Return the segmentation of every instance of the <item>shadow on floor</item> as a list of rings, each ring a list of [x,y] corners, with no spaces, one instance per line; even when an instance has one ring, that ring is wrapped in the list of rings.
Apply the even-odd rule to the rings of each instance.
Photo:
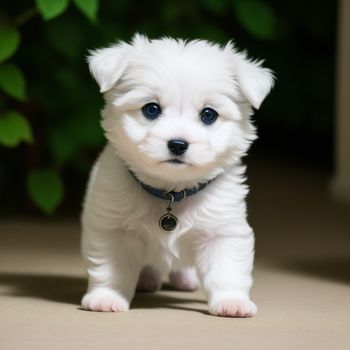
[[[6,292],[2,295],[15,296],[26,296],[58,302],[70,304],[80,304],[81,298],[87,287],[87,282],[85,278],[83,278],[72,276],[50,275],[32,274],[22,274],[0,273],[0,284],[6,287]]]
[[[131,309],[152,309],[163,308],[180,310],[193,311],[208,315],[209,315],[206,309],[206,302],[202,299],[197,299],[191,298],[191,292],[180,292],[166,285],[163,289],[165,291],[171,291],[171,295],[168,293],[164,294],[162,291],[154,293],[144,293],[140,292],[136,293],[131,305]],[[200,308],[195,308],[191,305],[187,306],[187,304],[200,304]],[[178,294],[179,297],[175,297],[174,294]]]
[[[22,274],[0,273],[0,286],[5,287],[5,291],[0,293],[0,295],[4,295],[18,297],[31,297],[63,303],[72,304],[79,306],[81,299],[87,288],[87,280],[84,278],[72,276],[49,275],[33,274]],[[196,309],[191,306],[186,307],[186,304],[199,303],[205,304],[204,300],[199,299],[187,298],[192,293],[177,292],[171,289],[169,286],[165,285],[166,295],[161,292],[155,293],[136,293],[131,306],[132,309],[143,309],[166,308],[200,312],[207,315],[205,308],[201,309]],[[178,293],[179,297],[168,294],[173,294]]]
[[[321,279],[332,280],[330,281],[346,284],[350,284],[350,258],[344,257],[337,257],[332,259],[328,258],[318,259],[311,258],[302,260],[288,261],[282,263],[279,267],[285,270],[296,272],[296,273],[310,276]]]

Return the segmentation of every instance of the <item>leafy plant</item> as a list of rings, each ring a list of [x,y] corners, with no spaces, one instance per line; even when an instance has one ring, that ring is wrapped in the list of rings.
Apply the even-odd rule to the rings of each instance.
[[[222,43],[233,38],[238,49],[246,48],[252,56],[266,58],[266,65],[276,71],[277,81],[275,89],[255,116],[260,135],[258,146],[298,153],[302,158],[307,151],[313,157],[326,154],[330,163],[332,135],[334,55],[336,3],[330,0],[301,2],[270,0],[194,0],[107,1],[88,0],[32,0],[32,2],[8,1],[0,4],[0,192],[1,212],[27,211],[37,207],[44,213],[54,213],[59,207],[63,210],[79,208],[89,169],[104,142],[98,114],[103,102],[89,73],[85,58],[88,49],[105,46],[117,39],[129,40],[136,31],[155,37],[166,35],[187,38],[202,38]]]
[[[5,25],[1,24],[0,29],[0,87],[9,97],[22,102],[27,100],[26,89],[26,80],[19,67],[12,63],[7,62],[16,52],[19,48],[21,39],[20,27],[39,13],[45,21],[51,20],[64,13],[67,9],[69,5],[69,0],[56,0],[52,1],[44,0],[35,0],[36,7],[31,8],[20,14],[17,19]],[[30,169],[27,178],[27,189],[33,201],[40,209],[46,213],[52,213],[57,207],[63,198],[64,189],[62,180],[58,172],[53,169]],[[22,142],[33,143],[33,133],[31,127],[26,118],[23,114],[17,111],[9,110],[5,110],[0,117],[0,144],[7,147],[16,147]],[[77,9],[91,21],[95,21],[98,8],[98,0],[72,0]]]

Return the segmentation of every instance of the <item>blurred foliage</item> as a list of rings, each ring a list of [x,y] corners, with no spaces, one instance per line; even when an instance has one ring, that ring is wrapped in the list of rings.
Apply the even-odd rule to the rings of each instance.
[[[239,49],[247,49],[252,56],[265,58],[267,66],[274,70],[278,79],[276,87],[255,118],[259,128],[261,148],[288,150],[293,153],[318,152],[330,162],[332,132],[336,4],[330,0],[325,1],[229,0],[156,0],[147,1],[107,0],[37,0],[18,2],[3,2],[0,6],[0,200],[2,213],[25,212],[36,210],[34,204],[45,213],[53,213],[61,203],[61,210],[79,208],[89,169],[105,141],[99,124],[99,112],[103,103],[97,87],[91,78],[85,60],[87,50],[107,45],[118,38],[128,40],[137,31],[153,37],[164,35],[187,38],[202,38],[222,43],[233,38]]]
[[[54,211],[58,203],[62,200],[63,194],[63,185],[61,180],[57,173],[52,170],[48,169],[41,170],[31,171],[27,179],[27,185],[28,191],[36,205],[43,211],[48,214]]]
[[[31,129],[29,124],[23,115],[15,111],[9,111],[4,113],[0,121],[0,143],[5,146],[10,147],[16,147],[22,141],[26,142],[31,143],[33,139]]]

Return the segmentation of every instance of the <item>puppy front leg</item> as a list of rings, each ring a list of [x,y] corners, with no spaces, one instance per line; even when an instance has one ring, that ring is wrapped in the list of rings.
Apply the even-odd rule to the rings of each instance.
[[[208,299],[209,312],[214,315],[230,317],[248,317],[252,316],[256,313],[257,309],[254,303],[249,299],[249,291],[252,284],[252,280],[251,273],[253,264],[254,248],[254,237],[252,231],[244,237],[236,237],[216,235],[205,236],[200,239],[200,245],[197,245],[195,254],[197,270]]]
[[[82,300],[82,307],[87,310],[96,311],[127,311],[134,294],[137,281],[143,262],[143,243],[136,237],[126,235],[122,232],[109,231],[101,232],[93,232],[86,230],[83,235],[83,252],[87,267],[89,281],[88,284],[88,290]]]

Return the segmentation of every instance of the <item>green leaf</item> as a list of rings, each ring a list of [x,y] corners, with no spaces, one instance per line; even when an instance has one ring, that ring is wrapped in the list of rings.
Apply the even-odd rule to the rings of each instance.
[[[0,88],[4,91],[9,95],[17,99],[22,101],[26,100],[25,86],[26,86],[25,80],[23,75],[21,71],[20,71],[18,67],[12,64],[4,64],[0,66]]]
[[[237,0],[233,2],[233,3],[237,19],[244,28],[253,35],[258,38],[263,39],[273,39],[276,35],[276,23],[277,19],[273,11],[270,6],[266,3],[260,0]]]
[[[54,18],[60,15],[67,9],[69,2],[68,0],[36,0],[36,4],[42,16],[45,20],[49,20]]]
[[[13,55],[17,49],[19,45],[20,41],[20,35],[18,31],[14,28],[8,27],[0,27],[0,62],[1,62],[7,59]]]
[[[98,0],[74,0],[74,3],[79,10],[92,21],[94,22],[96,19],[97,14],[98,6],[99,5]]]
[[[41,170],[36,170],[30,172],[27,178],[27,189],[34,203],[43,211],[48,214],[51,214],[57,207],[63,199],[64,187],[61,179],[59,175],[54,171],[50,169],[45,169]]]
[[[23,115],[15,111],[10,111],[3,115],[0,119],[0,143],[8,147],[16,147],[20,142],[24,142],[31,143],[33,139],[31,128],[29,124]]]

